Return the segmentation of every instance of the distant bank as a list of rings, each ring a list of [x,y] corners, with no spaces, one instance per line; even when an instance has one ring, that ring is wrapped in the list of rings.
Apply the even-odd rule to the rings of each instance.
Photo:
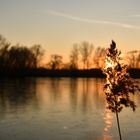
[[[38,69],[30,69],[14,70],[14,71],[12,70],[0,71],[0,77],[29,77],[74,77],[72,78],[77,77],[88,77],[101,78],[105,78],[105,76],[102,71],[101,69],[97,69],[83,70],[50,70],[42,68]],[[132,78],[140,78],[140,69],[130,69],[129,72]]]

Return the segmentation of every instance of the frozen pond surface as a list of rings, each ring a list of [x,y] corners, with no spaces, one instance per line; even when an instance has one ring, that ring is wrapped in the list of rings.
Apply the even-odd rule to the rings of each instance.
[[[72,79],[70,78],[25,78],[23,79],[6,79],[0,80],[0,140],[119,140],[116,121],[115,115],[107,110],[106,109],[106,103],[103,91],[102,90],[105,79],[83,78]],[[123,140],[140,140],[140,95],[136,95],[132,97],[135,101],[137,106],[136,112],[134,112],[130,109],[125,109],[119,114]]]

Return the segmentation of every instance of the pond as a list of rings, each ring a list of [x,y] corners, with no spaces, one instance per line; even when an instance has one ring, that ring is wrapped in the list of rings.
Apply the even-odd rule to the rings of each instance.
[[[0,82],[0,140],[119,140],[115,114],[106,109],[106,102],[104,94],[102,89],[106,79],[84,78],[74,78],[76,79],[68,78],[24,78],[22,79],[1,79]],[[136,102],[137,107],[135,112],[128,108],[124,109],[119,115],[123,140],[140,140],[140,95],[137,94],[131,98]]]

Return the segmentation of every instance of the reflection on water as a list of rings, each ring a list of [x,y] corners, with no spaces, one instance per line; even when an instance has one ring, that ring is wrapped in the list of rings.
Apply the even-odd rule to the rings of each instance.
[[[9,111],[13,109],[15,110],[19,108],[17,107],[24,106],[22,109],[26,109],[26,107],[29,107],[29,104],[32,104],[32,106],[36,107],[36,95],[35,97],[36,92],[35,90],[36,84],[34,80],[29,81],[25,79],[19,80],[21,79],[16,79],[12,80],[13,79],[9,80],[1,80],[0,83],[0,111],[4,110],[4,112]],[[2,113],[1,115],[3,115]]]
[[[112,135],[111,137],[110,132],[112,130],[110,130],[113,124],[112,125],[113,121],[112,123],[113,119],[113,117],[110,111],[106,109],[105,108],[104,117],[105,118],[103,118],[105,122],[105,126],[103,136],[103,140],[111,140],[112,139]]]
[[[0,82],[0,140],[39,140],[66,140],[64,139],[71,140],[117,140],[118,138],[117,126],[114,114],[105,109],[106,103],[103,91],[102,90],[105,79],[83,78],[25,78],[23,79],[1,79]],[[140,139],[140,118],[140,95],[135,95],[137,96],[131,97],[136,101],[137,107],[137,111],[134,113],[127,109],[121,112],[120,117],[120,121],[122,128],[122,134],[125,139],[130,140],[134,139],[136,140]]]

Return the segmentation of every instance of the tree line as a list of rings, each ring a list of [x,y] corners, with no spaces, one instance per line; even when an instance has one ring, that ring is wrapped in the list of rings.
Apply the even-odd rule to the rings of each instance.
[[[42,45],[34,45],[30,47],[29,47],[22,45],[17,44],[15,45],[11,45],[1,34],[0,36],[0,70],[13,70],[30,69],[37,68],[40,60],[43,54],[43,52],[41,46]]]
[[[41,61],[43,57],[44,53],[44,50],[41,45],[37,44],[34,45],[30,47],[18,44],[14,45],[11,44],[6,38],[1,35],[0,36],[0,71],[4,71],[8,70],[12,71],[25,70],[32,69],[36,69],[41,67]],[[74,70],[79,69],[84,69],[99,68],[99,69],[103,67],[105,58],[106,49],[102,47],[99,47],[95,48],[92,43],[86,42],[88,41],[84,41],[80,43],[75,43],[72,47],[69,57],[69,62],[65,63],[63,62],[63,58],[61,55],[55,54],[50,55],[50,58],[48,62],[47,61],[44,67],[43,65],[44,68],[53,70],[64,69]],[[129,52],[127,56],[127,61],[128,59],[131,68],[140,68],[140,51],[132,51],[134,52]]]
[[[58,69],[71,69],[69,70],[83,69],[85,70],[93,68],[102,68],[104,64],[104,60],[106,51],[106,49],[101,47],[94,48],[93,44],[86,41],[82,41],[84,42],[78,43],[80,44],[76,43],[73,45],[69,55],[69,62],[67,63],[63,63],[63,57],[60,55],[54,54],[50,56],[50,61],[48,62],[46,67],[49,69],[55,70]]]

